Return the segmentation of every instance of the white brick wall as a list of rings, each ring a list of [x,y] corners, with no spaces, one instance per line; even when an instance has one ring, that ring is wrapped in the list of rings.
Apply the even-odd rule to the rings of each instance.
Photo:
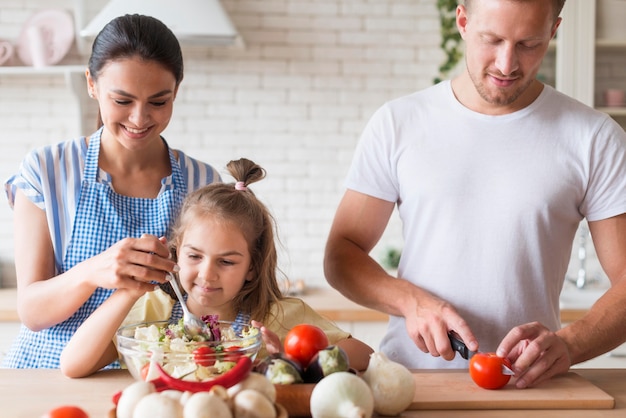
[[[291,279],[305,279],[309,285],[326,285],[322,269],[323,248],[336,206],[343,192],[342,183],[360,132],[373,111],[385,101],[431,85],[443,56],[439,48],[438,18],[434,0],[222,0],[224,5],[245,40],[246,48],[185,48],[185,77],[178,96],[172,121],[164,135],[171,145],[212,164],[222,171],[227,161],[244,156],[255,160],[267,169],[268,178],[254,186],[254,190],[269,205],[277,220],[283,247],[280,262]],[[0,75],[0,178],[4,179],[16,171],[25,153],[33,147],[74,137],[77,131],[79,113],[75,99],[61,76],[18,76]],[[17,39],[22,23],[36,10],[46,8],[72,9],[75,0],[0,0],[0,38]],[[11,211],[5,203],[0,205],[0,261],[10,264],[13,257]],[[401,246],[400,222],[394,217],[383,240],[374,251],[377,256],[390,245]],[[87,18],[92,17],[107,0],[90,0],[87,4]],[[75,48],[63,63],[85,63],[88,57],[78,55]],[[84,110],[86,127],[94,126],[94,108]],[[11,271],[5,267],[5,282],[10,280]]]

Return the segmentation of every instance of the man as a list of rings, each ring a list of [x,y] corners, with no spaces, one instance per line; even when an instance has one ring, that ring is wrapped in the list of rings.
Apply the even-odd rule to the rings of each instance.
[[[466,45],[466,69],[459,77],[385,104],[374,115],[363,132],[346,184],[348,188],[339,206],[327,243],[324,265],[328,283],[358,303],[390,314],[389,328],[379,348],[392,359],[412,368],[467,368],[467,362],[453,353],[447,334],[455,330],[471,350],[494,351],[512,361],[518,388],[528,387],[568,370],[570,366],[611,350],[626,340],[626,134],[612,119],[540,83],[535,76],[561,20],[559,16],[565,0],[468,0],[457,8],[457,25]],[[598,256],[612,286],[582,319],[561,329],[559,314],[559,296],[565,276],[577,227],[584,217],[588,222]],[[405,241],[397,278],[391,277],[368,255],[381,236],[397,203]]]

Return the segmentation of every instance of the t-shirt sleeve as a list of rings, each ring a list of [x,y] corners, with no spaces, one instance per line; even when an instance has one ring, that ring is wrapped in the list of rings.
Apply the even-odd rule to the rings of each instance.
[[[269,329],[278,335],[283,342],[287,333],[290,329],[297,325],[305,323],[317,326],[325,332],[329,340],[329,345],[334,345],[339,341],[350,337],[349,333],[344,331],[340,328],[332,321],[322,316],[302,300],[298,298],[286,298],[281,301],[279,305],[274,307],[272,310],[271,318],[267,324],[263,324]]]
[[[387,201],[396,202],[399,196],[399,189],[397,181],[395,160],[393,147],[394,139],[394,133],[389,110],[386,105],[375,112],[364,128],[356,148],[353,158],[345,183],[346,188]]]
[[[159,288],[159,289],[151,292],[147,292],[141,297],[137,301],[131,309],[122,324],[122,326],[146,322],[163,321],[168,321],[171,316],[173,307],[175,302],[166,292]]]
[[[17,191],[20,190],[38,207],[43,210],[45,209],[44,195],[43,191],[41,173],[41,165],[36,151],[32,151],[26,156],[20,166],[18,172],[9,178],[5,183],[5,190],[10,207],[13,208]]]
[[[182,172],[184,173],[187,180],[187,192],[189,193],[194,191],[203,186],[216,182],[221,182],[222,180],[218,171],[211,165],[190,157],[180,150],[175,150],[178,154],[178,160]]]
[[[626,133],[612,118],[608,117],[601,128],[589,154],[590,170],[588,189],[580,209],[589,221],[606,219],[626,212]]]

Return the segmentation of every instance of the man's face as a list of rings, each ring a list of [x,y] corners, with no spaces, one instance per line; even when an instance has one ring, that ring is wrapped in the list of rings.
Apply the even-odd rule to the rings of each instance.
[[[534,98],[526,97],[524,93],[531,94],[528,90],[536,76],[551,39],[556,31],[560,20],[555,24],[552,17],[552,2],[544,0],[525,1],[503,0],[482,0],[473,2],[470,11],[461,6],[457,13],[457,22],[466,46],[465,56],[468,74],[479,96],[473,98],[470,107],[486,113],[499,113],[504,110],[513,111],[528,105]]]

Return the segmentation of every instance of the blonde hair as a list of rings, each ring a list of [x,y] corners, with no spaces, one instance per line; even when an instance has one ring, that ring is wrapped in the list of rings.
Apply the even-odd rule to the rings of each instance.
[[[553,12],[553,21],[556,22],[563,8],[566,1],[567,0],[550,0],[552,4]],[[464,0],[464,4],[469,14],[472,6],[473,0]],[[527,1],[529,0],[518,0],[520,1]],[[547,1],[545,0],[540,0],[543,1]]]
[[[184,201],[170,240],[173,255],[176,256],[176,249],[182,240],[185,232],[199,219],[209,216],[237,225],[248,242],[254,279],[245,282],[243,287],[233,301],[236,310],[250,315],[251,319],[264,321],[269,314],[272,306],[282,298],[277,276],[280,271],[277,265],[277,254],[275,240],[275,220],[265,205],[257,198],[248,185],[263,179],[266,174],[264,169],[249,159],[242,158],[228,162],[227,167],[228,171],[235,179],[237,183],[212,183],[189,194]]]

